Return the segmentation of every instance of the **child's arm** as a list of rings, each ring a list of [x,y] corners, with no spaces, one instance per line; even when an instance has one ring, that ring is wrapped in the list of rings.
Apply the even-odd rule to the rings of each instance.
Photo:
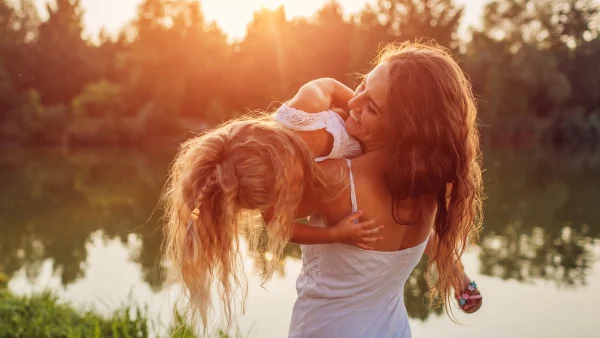
[[[349,88],[337,80],[330,78],[322,78],[310,82],[301,87],[298,92],[292,100],[288,102],[288,106],[309,113],[317,113],[325,111],[335,107],[342,108],[335,111],[341,115],[344,120],[348,118],[348,114],[349,110],[348,103],[354,96],[354,92]]]
[[[356,246],[366,250],[373,250],[370,244],[375,243],[383,238],[377,235],[384,225],[376,225],[376,219],[371,220],[359,223],[353,223],[353,221],[358,219],[362,214],[362,210],[343,219],[332,227],[318,227],[298,222],[294,222],[294,228],[290,242],[308,245],[341,243]],[[268,222],[272,215],[267,212],[263,212],[262,215],[265,222]]]
[[[296,221],[291,240],[290,241],[297,244],[304,244],[308,245],[315,244],[326,244],[339,243],[357,246],[366,250],[374,250],[370,245],[382,239],[378,234],[384,225],[377,225],[375,219],[359,223],[353,223],[353,221],[358,219],[362,214],[361,210],[343,219],[333,227],[317,227],[297,222]]]
[[[352,223],[359,220],[363,213],[361,210],[342,219],[334,227],[321,227],[313,226],[295,221],[293,232],[290,241],[297,244],[303,244],[307,245],[316,244],[326,244],[341,243],[356,246],[366,250],[374,250],[370,245],[383,239],[378,234],[384,225],[376,225],[377,219],[374,218],[368,221],[357,223]],[[296,210],[295,215],[297,219],[299,219],[315,213],[320,208],[315,205],[315,201],[304,198]],[[263,214],[263,217],[271,217]]]

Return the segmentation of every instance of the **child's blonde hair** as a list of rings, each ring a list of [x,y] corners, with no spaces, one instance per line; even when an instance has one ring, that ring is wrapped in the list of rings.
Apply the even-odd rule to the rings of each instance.
[[[314,156],[302,139],[293,132],[273,121],[269,115],[244,118],[228,122],[200,136],[189,140],[183,144],[174,161],[163,197],[166,221],[164,229],[165,238],[164,259],[174,267],[176,280],[182,283],[186,295],[189,299],[191,314],[194,320],[199,316],[205,330],[208,326],[209,311],[213,310],[212,286],[215,281],[227,324],[231,325],[237,297],[241,291],[241,302],[244,309],[247,290],[240,249],[239,235],[246,230],[251,242],[257,240],[260,228],[249,226],[257,222],[243,222],[249,218],[243,216],[250,212],[262,224],[259,212],[271,215],[266,226],[268,252],[273,255],[266,269],[265,281],[271,276],[292,233],[296,209],[304,197],[320,200],[331,198],[334,191],[324,179],[323,173],[313,160]],[[298,169],[302,168],[302,178],[298,177]]]

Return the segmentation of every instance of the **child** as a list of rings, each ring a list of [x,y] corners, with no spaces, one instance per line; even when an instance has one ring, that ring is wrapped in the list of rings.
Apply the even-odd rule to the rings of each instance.
[[[191,306],[191,313],[199,315],[204,327],[208,325],[208,311],[213,307],[212,286],[215,281],[227,323],[231,323],[237,291],[242,290],[242,304],[245,299],[245,283],[239,237],[244,231],[252,241],[257,239],[257,224],[261,225],[260,215],[265,215],[268,251],[274,257],[267,268],[265,280],[279,263],[283,249],[289,240],[302,244],[346,243],[368,248],[368,244],[377,240],[377,227],[373,220],[362,223],[352,223],[360,215],[355,215],[330,228],[320,228],[294,223],[294,219],[305,216],[299,206],[303,197],[323,201],[335,198],[341,183],[326,181],[322,172],[315,162],[330,158],[352,157],[360,154],[360,145],[345,132],[343,118],[332,111],[323,111],[317,114],[309,114],[293,108],[286,104],[273,116],[257,115],[228,122],[198,137],[189,140],[183,144],[172,165],[169,180],[162,198],[165,205],[165,259],[174,265],[177,280],[183,283]],[[303,86],[296,97],[310,95],[320,102],[327,100],[343,108],[353,92],[332,79],[321,79]],[[312,107],[300,106],[304,110],[310,111]]]

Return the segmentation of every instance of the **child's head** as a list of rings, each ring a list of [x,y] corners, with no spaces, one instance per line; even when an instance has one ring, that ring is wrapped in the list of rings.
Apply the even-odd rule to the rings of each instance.
[[[234,311],[233,305],[238,292],[242,291],[242,302],[245,298],[245,280],[242,269],[239,236],[245,230],[249,230],[252,239],[253,226],[245,221],[252,217],[241,217],[253,212],[255,216],[260,216],[259,212],[271,216],[266,227],[269,251],[273,255],[272,266],[266,270],[268,279],[291,235],[296,208],[304,196],[317,199],[327,194],[328,189],[322,173],[314,162],[313,155],[303,140],[292,132],[265,116],[252,119],[242,119],[230,122],[184,143],[172,165],[170,176],[163,198],[166,210],[165,245],[165,258],[173,265],[190,301],[192,314],[199,314],[205,329],[207,325],[208,312],[213,306],[211,288],[214,281],[229,323]]]

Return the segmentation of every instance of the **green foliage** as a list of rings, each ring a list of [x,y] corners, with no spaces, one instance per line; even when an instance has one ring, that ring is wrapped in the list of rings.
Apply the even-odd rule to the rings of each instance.
[[[19,296],[14,295],[3,287],[4,275],[0,273],[0,337],[9,338],[49,337],[56,338],[81,338],[85,337],[128,338],[166,337],[181,338],[197,338],[193,328],[186,323],[185,318],[180,312],[175,311],[176,318],[170,327],[166,328],[166,332],[156,331],[157,327],[149,317],[146,309],[130,305],[123,305],[108,316],[101,316],[96,311],[90,310],[82,311],[75,308],[72,304],[60,301],[56,295],[49,291],[31,295]],[[243,337],[239,332],[232,334],[226,331],[219,329],[207,337],[227,338],[232,337]]]
[[[32,67],[35,78],[34,85],[41,94],[42,102],[47,105],[68,104],[84,87],[86,83],[93,80],[95,71],[93,55],[89,46],[82,36],[83,28],[82,17],[83,13],[79,0],[56,0],[55,6],[47,5],[49,18],[40,24],[37,36],[31,47],[36,59]]]
[[[47,143],[117,144],[186,137],[182,130],[200,129],[251,110],[269,110],[273,104],[290,98],[302,84],[319,77],[333,77],[353,87],[358,73],[367,73],[378,48],[392,41],[432,39],[454,51],[471,79],[480,102],[481,118],[485,140],[508,142],[598,142],[597,110],[600,105],[600,42],[598,20],[600,7],[592,0],[542,0],[533,2],[524,0],[493,0],[485,7],[481,29],[472,31],[471,41],[460,41],[457,31],[464,9],[453,0],[380,0],[370,3],[349,18],[344,16],[340,4],[333,0],[328,2],[311,17],[288,19],[283,8],[258,10],[248,25],[246,38],[233,42],[214,24],[205,20],[200,2],[195,0],[143,0],[137,14],[116,38],[102,32],[93,43],[83,38],[82,8],[79,0],[54,0],[48,5],[49,17],[41,23],[32,1],[9,2],[5,0],[0,3],[0,134],[2,140]]]
[[[43,143],[59,143],[67,134],[67,124],[69,123],[67,107],[61,104],[50,107],[42,105],[40,94],[35,90],[30,90],[24,93],[20,106],[18,110],[18,115],[21,128],[26,131],[26,137],[33,140]]]
[[[3,289],[0,293],[0,336],[5,337],[85,337],[149,337],[148,320],[143,310],[126,306],[114,312],[110,318],[104,318],[91,311],[80,312],[68,304],[60,302],[56,296],[49,292],[28,296],[16,296]]]
[[[600,85],[600,69],[594,61],[600,59],[598,29],[593,23],[598,19],[598,6],[589,1],[545,1],[530,2],[522,0],[495,0],[486,6],[482,29],[473,33],[473,38],[465,55],[465,70],[470,74],[476,93],[480,95],[483,124],[492,126],[495,136],[510,142],[526,142],[528,138],[540,142],[566,143],[571,142],[598,142],[598,130],[593,121],[594,112],[600,104],[598,89]]]
[[[123,88],[119,85],[103,80],[103,81],[92,83],[86,86],[82,93],[73,100],[72,107],[73,117],[71,121],[71,136],[81,142],[103,143],[112,144],[121,143],[139,135],[139,128],[135,128],[136,118],[127,116],[127,103]]]

